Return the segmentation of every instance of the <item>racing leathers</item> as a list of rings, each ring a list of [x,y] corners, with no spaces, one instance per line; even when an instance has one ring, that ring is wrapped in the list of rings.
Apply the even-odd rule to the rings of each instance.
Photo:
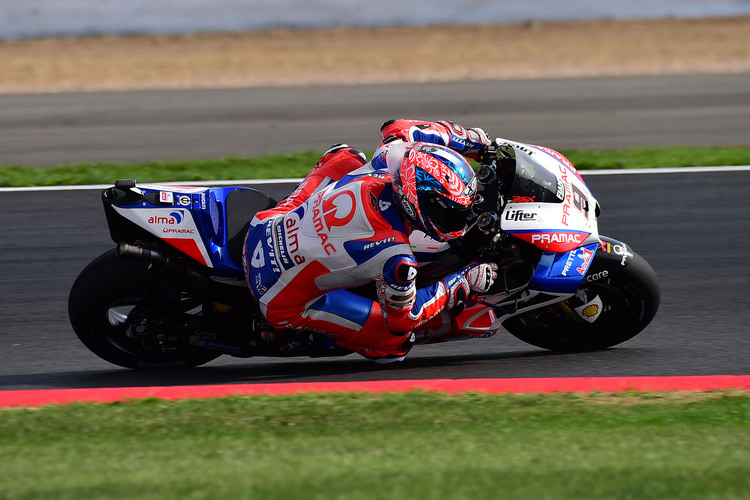
[[[265,318],[275,330],[300,330],[322,333],[334,339],[339,348],[357,352],[369,358],[402,357],[414,343],[414,329],[443,312],[459,306],[473,290],[486,291],[496,275],[489,264],[475,264],[448,276],[426,288],[416,289],[417,262],[411,250],[409,235],[413,229],[401,214],[395,203],[386,166],[389,152],[397,152],[396,145],[416,141],[447,146],[459,153],[474,157],[481,155],[489,141],[480,129],[467,130],[453,123],[398,120],[385,123],[382,128],[382,141],[370,164],[360,151],[341,144],[331,148],[291,195],[273,208],[256,214],[246,237],[244,261],[249,287]],[[375,281],[377,300],[371,300],[349,290]]]

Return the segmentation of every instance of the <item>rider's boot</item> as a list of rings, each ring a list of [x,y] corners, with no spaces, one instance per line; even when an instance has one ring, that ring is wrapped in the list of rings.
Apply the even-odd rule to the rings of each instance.
[[[316,165],[291,194],[280,202],[273,208],[257,213],[256,217],[262,220],[283,213],[287,213],[299,207],[317,191],[326,187],[331,183],[339,180],[351,172],[360,168],[366,163],[366,156],[360,151],[345,144],[337,144],[329,149],[321,158]]]
[[[256,314],[251,321],[251,327],[250,344],[252,349],[260,354],[265,354],[270,353],[277,338],[278,333],[270,324],[262,314]]]
[[[299,352],[303,345],[299,331],[281,330],[274,329],[266,319],[259,313],[252,321],[251,346],[258,355],[264,355],[289,356],[301,354],[306,354]]]
[[[470,299],[464,305],[460,311],[444,311],[421,326],[418,331],[425,332],[430,332],[430,338],[440,338],[447,340],[469,337],[481,338],[494,336],[499,328],[493,328],[496,318],[493,310],[485,305],[474,302]]]
[[[382,365],[398,362],[404,361],[406,356],[413,346],[415,344],[416,338],[415,334],[412,332],[410,336],[405,340],[401,347],[404,351],[404,355],[388,355],[377,357],[367,357],[371,360],[377,364]]]

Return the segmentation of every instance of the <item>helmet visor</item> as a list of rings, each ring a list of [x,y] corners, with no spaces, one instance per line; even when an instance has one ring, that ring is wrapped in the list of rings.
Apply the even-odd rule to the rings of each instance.
[[[455,205],[449,205],[436,193],[425,193],[422,208],[425,216],[441,233],[450,233],[465,230],[471,210],[471,206]]]

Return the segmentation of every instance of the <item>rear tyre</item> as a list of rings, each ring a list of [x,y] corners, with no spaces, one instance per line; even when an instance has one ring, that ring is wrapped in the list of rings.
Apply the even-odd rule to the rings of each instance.
[[[576,295],[568,300],[510,318],[503,323],[504,327],[517,338],[535,346],[556,351],[583,351],[604,349],[622,343],[640,333],[654,318],[660,304],[660,292],[656,274],[649,264],[634,251],[632,259],[625,267],[618,261],[606,261],[604,266],[592,267]],[[601,311],[593,322],[589,322],[576,312],[575,308],[587,303],[596,297],[601,299]]]
[[[197,348],[187,343],[189,325],[202,317],[204,306],[210,298],[204,297],[198,288],[144,261],[118,257],[115,250],[110,250],[91,262],[80,274],[74,283],[69,296],[68,309],[70,322],[76,334],[86,347],[101,358],[113,364],[132,369],[169,369],[195,367],[217,358],[221,353]]]

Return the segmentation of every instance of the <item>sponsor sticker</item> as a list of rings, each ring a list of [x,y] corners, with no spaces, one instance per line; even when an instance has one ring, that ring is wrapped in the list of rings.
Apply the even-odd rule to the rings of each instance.
[[[171,204],[170,205],[174,203],[174,196],[172,192],[168,191],[161,191],[159,197],[159,199],[160,203],[169,204]]]
[[[603,303],[600,297],[597,295],[594,299],[583,305],[574,309],[579,316],[587,322],[592,323],[597,320],[600,315],[602,311]]]

